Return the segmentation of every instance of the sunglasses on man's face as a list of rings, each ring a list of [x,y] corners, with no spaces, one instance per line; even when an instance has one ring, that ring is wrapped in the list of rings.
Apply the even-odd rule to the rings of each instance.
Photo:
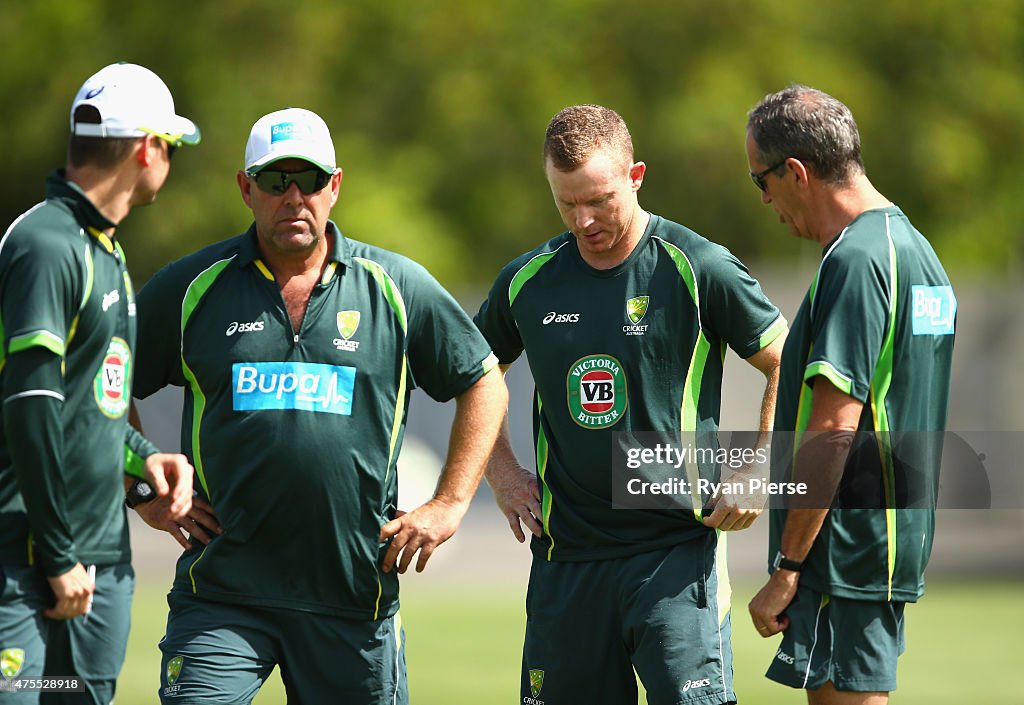
[[[303,194],[308,195],[320,192],[329,182],[332,175],[316,168],[303,171],[293,172],[266,169],[256,172],[246,172],[247,176],[252,179],[260,190],[271,195],[280,196],[287,192],[293,182]]]
[[[755,185],[760,191],[765,192],[767,188],[765,177],[785,165],[788,160],[788,157],[776,164],[758,172],[749,172],[750,177]]]

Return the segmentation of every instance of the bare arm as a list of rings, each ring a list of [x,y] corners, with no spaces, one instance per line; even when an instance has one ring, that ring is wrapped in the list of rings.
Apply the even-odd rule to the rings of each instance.
[[[383,572],[389,572],[397,561],[399,573],[405,573],[417,551],[419,555],[416,565],[417,573],[424,569],[433,551],[453,535],[466,512],[483,474],[485,465],[493,447],[508,399],[508,391],[498,370],[492,369],[456,398],[456,413],[452,428],[447,458],[433,498],[423,505],[390,521],[381,528],[380,541],[391,539],[391,544],[382,563]]]
[[[521,544],[526,538],[522,525],[539,538],[543,531],[540,493],[536,475],[521,465],[517,459],[513,450],[510,437],[507,412],[502,420],[501,430],[486,469],[486,477],[499,508],[506,519],[513,534]],[[506,373],[510,365],[501,365],[502,373]]]
[[[831,502],[842,476],[848,454],[860,419],[863,403],[839,390],[826,377],[814,377],[814,390],[810,420],[796,458],[795,481],[806,483],[810,491],[802,507],[789,509],[779,549],[788,558],[801,562],[806,558],[827,516]],[[789,620],[783,613],[796,594],[800,573],[779,568],[771,576],[766,584],[750,603],[749,608],[755,626],[765,638],[788,628]]]
[[[766,378],[766,384],[761,403],[756,448],[764,448],[768,444],[774,420],[782,351],[787,333],[784,331],[776,340],[745,360],[761,372]],[[762,496],[732,494],[716,497],[712,503],[715,511],[703,522],[708,526],[725,531],[747,529],[763,511],[764,500]],[[744,482],[749,480],[742,471],[728,480],[730,482]]]

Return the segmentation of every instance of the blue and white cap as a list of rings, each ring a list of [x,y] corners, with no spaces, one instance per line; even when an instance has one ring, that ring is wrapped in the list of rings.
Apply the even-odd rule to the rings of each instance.
[[[282,159],[295,158],[307,161],[328,173],[333,173],[337,170],[334,145],[327,125],[318,115],[308,110],[299,108],[289,108],[264,115],[253,126],[245,148],[245,172],[255,173],[272,163]]]
[[[116,63],[105,67],[86,80],[79,90],[72,104],[70,115],[70,128],[73,135],[110,138],[132,138],[154,133],[175,144],[197,144],[200,140],[200,131],[192,121],[176,114],[172,96],[167,86],[157,74],[142,66],[129,63]],[[85,105],[94,107],[99,113],[100,123],[75,122],[75,111]]]

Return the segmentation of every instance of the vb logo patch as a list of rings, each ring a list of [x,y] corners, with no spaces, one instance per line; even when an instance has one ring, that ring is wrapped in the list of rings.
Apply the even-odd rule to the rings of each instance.
[[[334,339],[333,343],[339,350],[354,351],[359,347],[359,342],[349,340],[358,328],[361,318],[361,312],[354,310],[338,311],[336,320],[338,332],[341,337]]]
[[[127,412],[130,399],[130,373],[131,351],[126,341],[114,336],[109,344],[99,371],[94,380],[94,397],[101,411],[110,418],[120,418]]]
[[[567,401],[570,414],[575,422],[582,427],[592,429],[607,428],[617,423],[622,417],[628,405],[628,399],[625,374],[620,364],[614,357],[602,354],[585,356],[571,366],[567,375]]]
[[[166,680],[168,685],[174,685],[180,676],[183,665],[184,657],[179,655],[172,658],[168,663],[166,669]]]
[[[8,648],[0,651],[0,672],[5,678],[10,679],[18,675],[24,666],[25,650],[18,648]]]
[[[533,698],[539,697],[543,687],[545,672],[539,669],[532,669],[528,672],[531,692]]]

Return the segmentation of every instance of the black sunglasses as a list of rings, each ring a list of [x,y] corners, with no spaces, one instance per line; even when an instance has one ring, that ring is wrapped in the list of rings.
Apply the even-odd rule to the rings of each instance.
[[[245,172],[252,179],[260,190],[266,193],[277,196],[283,195],[294,182],[303,194],[308,195],[318,192],[324,188],[330,180],[331,175],[320,169],[314,168],[296,172],[289,172],[265,169],[257,172]]]
[[[779,168],[785,165],[788,159],[788,156],[778,163],[759,172],[750,172],[749,174],[753,182],[758,189],[763,192],[766,191],[765,177]]]

